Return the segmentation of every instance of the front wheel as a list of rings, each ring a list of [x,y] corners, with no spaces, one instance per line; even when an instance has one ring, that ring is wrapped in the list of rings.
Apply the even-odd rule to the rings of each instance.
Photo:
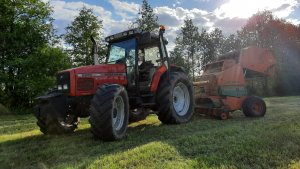
[[[40,104],[35,107],[35,115],[37,119],[37,124],[40,128],[40,131],[45,134],[63,134],[72,133],[77,128],[78,120],[77,116],[70,114],[65,113],[67,112],[65,108],[66,102],[65,104],[66,99],[62,96],[56,95],[58,96],[54,96],[55,92],[53,97],[50,97],[46,100],[42,100]]]
[[[127,93],[124,87],[114,84],[112,85],[104,85],[99,88],[96,92],[91,102],[90,111],[90,117],[89,121],[91,125],[91,130],[94,136],[103,140],[108,141],[120,140],[124,137],[127,129],[129,113],[129,103]]]
[[[255,96],[251,96],[247,98],[246,99],[243,104],[242,108],[245,115],[245,116],[250,117],[261,117],[265,115],[266,111],[266,105],[264,101],[264,100],[259,97]]]
[[[193,95],[193,91],[192,86],[186,75],[182,72],[170,72],[170,79],[167,78],[167,73],[163,75],[160,80],[160,84],[157,93],[158,116],[160,120],[164,123],[169,124],[177,124],[189,122],[193,114],[194,100]]]

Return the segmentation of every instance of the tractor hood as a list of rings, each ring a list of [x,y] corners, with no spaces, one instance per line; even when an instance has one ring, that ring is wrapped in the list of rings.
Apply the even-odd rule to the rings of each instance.
[[[62,71],[57,74],[57,85],[58,90],[71,96],[91,95],[96,92],[97,88],[102,85],[106,83],[107,84],[115,84],[126,85],[127,83],[126,72],[126,68],[124,64],[101,64],[99,65],[84,66],[80,67],[66,70]]]
[[[63,72],[74,72],[76,74],[84,74],[82,75],[93,73],[125,73],[125,65],[123,64],[98,64],[100,65],[95,65],[83,66],[75,68],[69,69],[62,71]]]

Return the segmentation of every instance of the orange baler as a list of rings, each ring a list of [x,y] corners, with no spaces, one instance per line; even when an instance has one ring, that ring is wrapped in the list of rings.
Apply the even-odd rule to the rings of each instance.
[[[275,59],[271,52],[268,49],[251,46],[238,51],[231,52],[219,57],[216,62],[206,65],[203,74],[194,81],[195,95],[195,111],[199,113],[212,115],[220,118],[221,119],[227,119],[230,112],[237,110],[242,110],[246,116],[253,117],[265,116],[266,108],[265,102],[260,97],[254,96],[248,96],[246,85],[246,77],[259,75],[260,76],[269,76],[274,74],[275,70]]]

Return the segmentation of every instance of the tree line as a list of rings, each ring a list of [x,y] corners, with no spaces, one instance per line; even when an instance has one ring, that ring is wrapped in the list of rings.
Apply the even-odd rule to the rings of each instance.
[[[256,77],[248,80],[250,94],[257,94],[265,96],[280,95],[299,95],[300,93],[300,25],[295,25],[283,19],[277,18],[269,11],[263,11],[257,13],[250,17],[245,25],[235,33],[225,36],[220,29],[216,28],[209,32],[202,28],[201,31],[194,25],[192,19],[186,19],[182,28],[176,39],[175,43],[176,45],[173,51],[171,51],[171,57],[174,63],[184,66],[190,76],[193,80],[200,74],[206,64],[216,60],[221,55],[232,51],[236,51],[249,46],[256,46],[270,49],[277,61],[276,68],[276,72],[275,76],[269,78],[265,77]]]
[[[34,1],[28,0],[2,0],[0,3],[0,103],[10,108],[24,107],[28,108],[33,106],[35,97],[42,94],[55,84],[56,79],[55,74],[60,70],[80,66],[93,64],[91,34],[99,43],[99,49],[100,62],[104,60],[106,50],[106,46],[104,42],[103,27],[102,20],[99,20],[92,10],[85,7],[81,8],[79,13],[69,25],[65,28],[66,34],[58,36],[53,26],[52,10],[48,3],[45,3],[39,0]],[[275,18],[270,11],[264,11],[254,15],[248,20],[247,24],[234,34],[225,36],[221,30],[217,28],[211,31],[202,28],[200,31],[194,24],[192,19],[186,18],[175,41],[175,47],[170,53],[171,61],[176,64],[183,66],[190,76],[193,79],[200,74],[206,64],[215,60],[217,56],[233,50],[239,50],[250,45],[255,45],[271,49],[278,61],[277,68],[277,75],[270,82],[266,82],[264,86],[271,95],[280,94],[291,94],[300,93],[299,85],[300,83],[299,73],[300,57],[300,27],[281,19]],[[136,19],[128,26],[131,28],[139,28],[146,31],[153,31],[159,27],[158,18],[147,0],[143,0]],[[66,42],[66,47],[62,48],[59,44],[62,39]]]

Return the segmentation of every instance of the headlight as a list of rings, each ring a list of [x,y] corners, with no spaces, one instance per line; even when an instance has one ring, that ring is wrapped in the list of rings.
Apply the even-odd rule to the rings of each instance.
[[[58,90],[62,90],[63,88],[63,86],[62,85],[58,85]]]
[[[63,87],[64,90],[67,90],[68,89],[68,85],[66,84],[64,84]]]

